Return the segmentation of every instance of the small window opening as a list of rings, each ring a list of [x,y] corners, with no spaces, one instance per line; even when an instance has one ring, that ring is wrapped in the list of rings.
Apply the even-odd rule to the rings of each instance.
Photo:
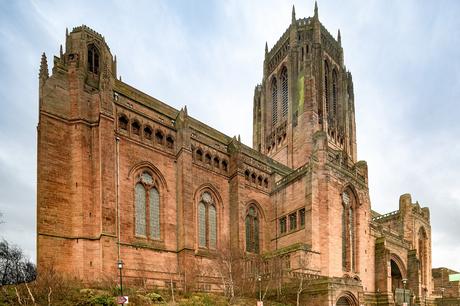
[[[258,179],[258,185],[261,186],[262,186],[262,182],[263,180],[261,176],[259,176]]]
[[[254,183],[256,183],[256,177],[255,173],[252,173],[251,177],[251,181]]]
[[[163,139],[164,137],[162,132],[158,130],[155,134],[156,141],[161,144],[163,143]]]
[[[121,115],[119,118],[119,128],[123,130],[127,130],[129,121],[127,117],[125,115]]]
[[[211,155],[208,153],[206,153],[205,157],[205,161],[207,164],[211,164]]]
[[[196,159],[200,161],[204,160],[203,159],[203,153],[199,148],[196,152]]]
[[[166,139],[166,143],[168,148],[171,149],[174,147],[174,139],[170,136],[169,135]]]
[[[299,210],[299,219],[300,227],[304,227],[305,225],[305,208],[303,208]]]
[[[144,137],[149,140],[153,139],[152,138],[152,129],[150,127],[146,126],[144,129]]]
[[[289,214],[289,227],[290,231],[292,231],[296,230],[297,226],[297,212],[296,212]]]
[[[286,233],[287,228],[286,225],[286,217],[284,216],[279,219],[280,233],[282,234]]]
[[[214,167],[219,168],[220,162],[219,158],[217,157],[215,157],[213,161],[214,161]]]
[[[268,180],[266,177],[264,180],[264,187],[267,188],[268,188]]]
[[[222,163],[222,169],[226,172],[228,169],[228,165],[227,161],[223,160]]]
[[[245,179],[248,180],[249,180],[250,174],[249,170],[246,170],[245,173]]]
[[[135,120],[132,124],[132,133],[136,135],[139,135],[140,133],[140,124],[136,121]]]

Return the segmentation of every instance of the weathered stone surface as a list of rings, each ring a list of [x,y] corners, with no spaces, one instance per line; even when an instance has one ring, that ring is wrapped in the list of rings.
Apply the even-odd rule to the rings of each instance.
[[[357,160],[354,95],[351,73],[345,70],[342,46],[323,28],[316,15],[310,18],[295,20],[275,46],[266,52],[262,84],[255,88],[254,102],[253,149],[188,116],[186,107],[179,111],[116,79],[116,64],[103,37],[86,26],[74,28],[66,38],[66,51],[54,61],[53,74],[48,76],[43,56],[40,78],[40,114],[38,128],[37,258],[39,271],[51,265],[60,272],[87,282],[117,277],[117,259],[123,259],[125,277],[128,282],[153,286],[166,287],[171,278],[179,287],[191,284],[202,290],[222,290],[216,266],[219,255],[229,251],[245,253],[247,236],[245,220],[250,206],[257,210],[259,250],[261,254],[283,256],[288,273],[307,269],[322,277],[306,292],[303,299],[313,305],[334,305],[341,298],[351,305],[367,304],[393,305],[395,288],[400,288],[402,278],[408,279],[407,286],[416,297],[432,292],[431,272],[431,231],[428,209],[412,202],[409,194],[401,196],[399,210],[383,216],[371,210],[368,186],[367,163]],[[149,236],[136,235],[135,188],[145,170],[153,178],[149,188],[155,187],[159,192],[160,230],[159,239]],[[212,248],[207,237],[206,247],[199,247],[198,204],[204,191],[209,193],[216,210],[216,249]],[[278,82],[278,121],[273,121],[273,78]],[[304,254],[309,254],[308,266],[304,267],[298,262]],[[148,217],[151,205],[146,203]],[[152,225],[146,220],[146,229]]]

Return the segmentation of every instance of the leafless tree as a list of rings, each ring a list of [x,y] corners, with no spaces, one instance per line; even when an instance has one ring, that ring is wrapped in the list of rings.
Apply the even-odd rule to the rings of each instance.
[[[16,284],[28,282],[35,280],[36,276],[36,269],[35,265],[26,258],[23,252],[18,246],[10,245],[7,241],[3,239],[0,243],[0,285]]]
[[[298,253],[298,265],[297,269],[292,273],[297,283],[296,300],[296,305],[299,306],[300,304],[300,299],[302,292],[308,288],[313,280],[317,277],[317,271],[312,270],[310,266],[311,260],[311,254],[306,252]]]

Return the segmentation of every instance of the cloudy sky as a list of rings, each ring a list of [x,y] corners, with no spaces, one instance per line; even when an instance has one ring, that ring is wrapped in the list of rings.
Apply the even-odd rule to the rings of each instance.
[[[112,51],[118,57],[118,71],[124,81],[177,108],[187,105],[189,114],[231,136],[240,134],[244,143],[251,145],[252,133],[252,98],[254,86],[261,80],[265,40],[271,48],[290,23],[292,3],[296,6],[297,18],[312,16],[314,4],[311,0],[294,1],[240,0],[218,1],[54,1],[0,1],[0,204],[5,223],[0,225],[0,236],[20,245],[34,261],[35,256],[36,154],[36,133],[38,102],[38,72],[41,52],[46,52],[50,64],[64,42],[66,29],[85,24],[104,35]],[[382,213],[397,210],[399,195],[410,192],[414,200],[431,209],[433,260],[433,267],[447,266],[460,271],[460,125],[459,121],[460,73],[460,1],[371,0],[325,1],[319,2],[320,21],[334,34],[341,29],[346,64],[353,74],[354,80],[359,159],[368,161],[372,208]]]

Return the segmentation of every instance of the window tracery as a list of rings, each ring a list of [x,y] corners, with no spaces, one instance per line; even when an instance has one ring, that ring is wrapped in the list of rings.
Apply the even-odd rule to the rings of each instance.
[[[158,183],[148,171],[143,171],[139,176],[135,188],[135,235],[157,240],[161,239],[160,218],[160,195],[158,187]]]
[[[209,192],[206,191],[201,194],[200,200],[198,204],[198,246],[202,248],[217,249],[217,211],[215,203],[213,198]]]

